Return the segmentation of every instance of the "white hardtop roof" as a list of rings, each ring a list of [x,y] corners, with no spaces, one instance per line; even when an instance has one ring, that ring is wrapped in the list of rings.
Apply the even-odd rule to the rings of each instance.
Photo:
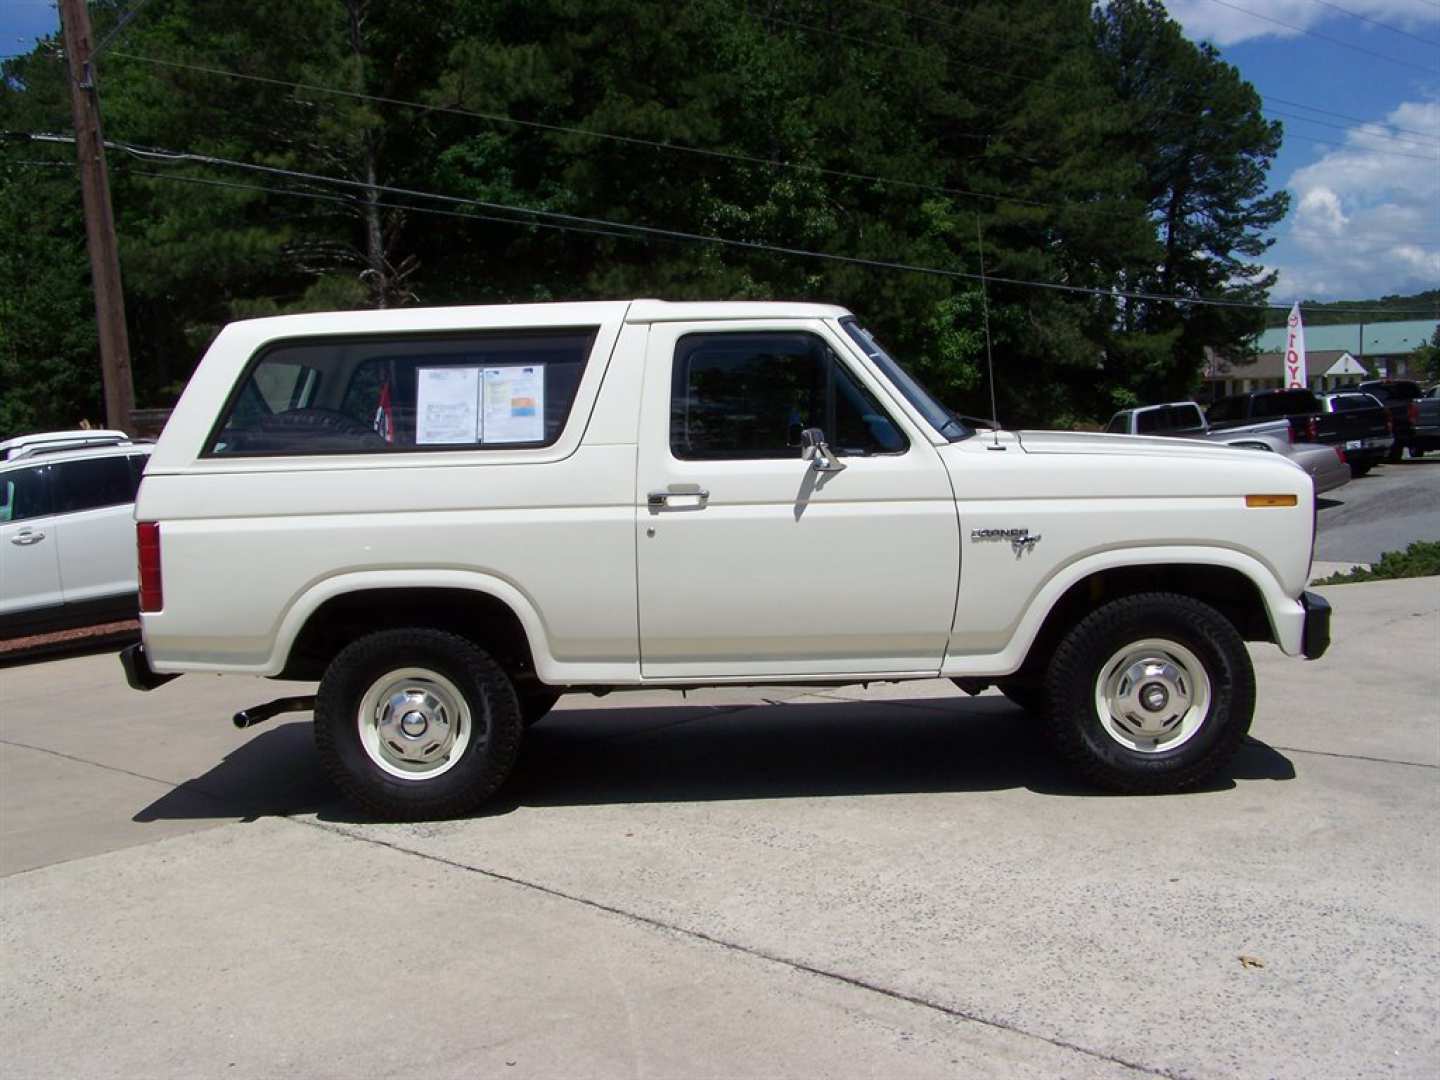
[[[34,466],[74,460],[88,460],[103,457],[143,454],[148,455],[153,452],[155,444],[151,442],[124,441],[84,445],[63,445],[53,448],[28,450],[0,460],[0,470]]]
[[[822,319],[842,318],[851,314],[847,309],[833,305],[793,302],[724,301],[718,302],[672,302],[650,299],[639,299],[632,302],[625,321],[633,323],[700,320],[739,320],[785,318]]]
[[[622,320],[633,323],[692,320],[739,320],[785,318],[836,318],[850,314],[842,307],[805,303],[736,301],[714,302],[671,302],[649,299],[610,301],[507,304],[338,311],[267,317],[233,323],[264,339],[291,335],[513,328],[544,326],[581,326]]]

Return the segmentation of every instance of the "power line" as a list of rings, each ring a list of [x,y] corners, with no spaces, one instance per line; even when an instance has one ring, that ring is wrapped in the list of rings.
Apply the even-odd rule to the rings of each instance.
[[[142,159],[177,163],[188,162],[254,171],[270,175],[363,190],[511,213],[646,236],[718,245],[867,267],[973,281],[983,280],[981,274],[960,270],[840,254],[631,223],[581,215],[335,177],[188,152],[148,149],[107,140],[105,146]],[[1289,310],[1289,305],[1255,303],[1083,286],[998,276],[986,273],[984,281],[1107,298],[1228,308]],[[27,136],[31,141],[71,143],[74,136],[32,133]]]
[[[597,235],[626,240],[644,240],[644,237],[607,230],[504,218],[470,211],[455,211],[383,201],[361,201],[352,197],[255,184],[247,184],[210,178],[127,169],[125,175],[223,188],[243,190],[337,203],[357,210],[370,206],[442,216],[510,225],[525,229],[540,228]]]
[[[150,0],[135,0],[134,4],[123,14],[109,32],[100,42],[91,54],[92,59],[97,58],[127,29],[132,20],[136,17]]]
[[[1409,61],[1390,56],[1338,38],[1273,18],[1229,2],[1229,0],[1211,0],[1211,2],[1239,13],[1335,44],[1393,64],[1413,68],[1430,75],[1435,74],[1435,69]]]
[[[114,57],[211,75],[423,111],[454,115],[534,129],[748,164],[782,168],[862,182],[878,183],[906,189],[1036,207],[1064,209],[1078,213],[1130,218],[1132,213],[1079,203],[1036,200],[943,185],[938,185],[728,151],[724,151],[533,120],[524,120],[504,115],[445,105],[432,105],[409,100],[275,78],[115,51]]]
[[[1432,41],[1390,24],[1350,10],[1325,0],[1311,0],[1311,2],[1333,10],[1347,16],[1413,39],[1431,47],[1440,48],[1440,42]],[[1440,7],[1440,3],[1432,6]]]
[[[870,40],[830,29],[769,14],[756,14],[758,19],[791,27],[802,31],[821,34],[870,48],[879,48],[906,55],[927,56],[933,55],[922,50]],[[966,69],[980,71],[1036,85],[1048,85],[1045,80],[980,65],[967,63]],[[1374,153],[1429,162],[1430,158],[1398,151],[1374,149]],[[1173,109],[1160,109],[1159,112],[1193,122],[1194,115]],[[1334,145],[1348,145],[1341,142]]]
[[[913,12],[889,3],[884,3],[879,0],[857,0],[860,4],[879,9],[889,11],[936,25],[948,30],[965,33],[970,36],[1003,42],[1012,46],[1038,52],[1053,52],[1053,50],[1005,36],[990,34],[978,34],[963,27],[957,23],[937,18],[918,12]],[[1261,100],[1270,101],[1364,124],[1378,124],[1384,121],[1373,121],[1337,113],[1315,106],[1270,95],[1260,94]],[[1421,136],[1426,139],[1434,141],[1435,145],[1440,146],[1440,134],[1404,128],[1394,127],[1394,131]],[[836,34],[837,32],[821,27],[789,21],[789,25],[826,34]],[[994,73],[1006,75],[1013,78],[1025,78],[1014,73],[1000,72],[986,68],[976,68]],[[958,15],[966,14],[943,4],[936,4],[942,9]],[[1353,14],[1335,5],[1326,3],[1326,0],[1313,0],[1348,14]],[[877,42],[886,48],[899,49],[908,52],[916,51]],[[1274,115],[1285,116],[1290,115],[1278,110],[1270,110]],[[1039,83],[1044,80],[1029,79],[1028,81]],[[1417,38],[1427,44],[1440,45]],[[1343,129],[1343,125],[1326,125],[1331,126]],[[774,21],[787,21],[777,17]],[[1302,117],[1291,117],[1303,120],[1308,118]],[[771,16],[756,16],[763,19]],[[1376,25],[1387,26],[1377,21]],[[1399,140],[1407,143],[1413,140]],[[1440,8],[1440,2],[1434,5]],[[1356,14],[1356,18],[1365,18]]]
[[[1353,125],[1345,125],[1269,107],[1264,105],[1261,110],[1270,116],[1276,116],[1349,132],[1357,130]],[[1378,132],[1371,130],[1362,133],[1378,137],[1382,137],[1392,142],[1419,149],[1432,149],[1440,153],[1440,142],[1427,144],[1419,141],[1394,135],[1388,131]],[[1361,128],[1385,127],[1383,121],[1360,121]]]
[[[1329,110],[1302,102],[1298,102],[1272,95],[1261,95],[1264,100],[1278,102],[1282,104],[1315,112],[1365,125],[1382,124],[1398,132],[1423,136],[1427,138],[1440,140],[1440,132],[1428,132],[1415,129],[1402,128],[1382,120],[1369,120]]]

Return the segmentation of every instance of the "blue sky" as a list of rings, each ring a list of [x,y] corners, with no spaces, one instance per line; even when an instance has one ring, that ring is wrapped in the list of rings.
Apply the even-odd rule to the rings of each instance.
[[[1274,230],[1275,245],[1263,260],[1281,273],[1272,300],[1366,298],[1440,287],[1440,0],[1169,0],[1168,9],[1193,39],[1212,41],[1266,99],[1267,110],[1284,112],[1285,142],[1270,175],[1271,185],[1292,191],[1292,213]],[[58,15],[49,0],[0,0],[0,55],[26,51],[36,37],[58,29]]]

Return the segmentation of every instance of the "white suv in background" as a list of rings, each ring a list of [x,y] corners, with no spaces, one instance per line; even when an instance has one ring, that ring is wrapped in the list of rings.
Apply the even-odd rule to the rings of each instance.
[[[124,432],[96,430],[36,434],[0,442],[0,636],[12,637],[61,627],[133,617],[138,609],[133,501],[153,446],[132,441]]]

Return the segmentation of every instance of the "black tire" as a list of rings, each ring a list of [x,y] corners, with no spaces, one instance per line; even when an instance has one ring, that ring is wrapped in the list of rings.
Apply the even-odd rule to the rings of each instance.
[[[1399,463],[1402,459],[1404,451],[1404,445],[1397,439],[1388,450],[1387,459],[1390,463]]]
[[[1368,474],[1373,467],[1373,463],[1359,463],[1351,462],[1350,467],[1353,478],[1359,478]]]
[[[1418,446],[1410,446],[1408,449],[1408,457],[1413,460],[1423,458],[1426,452],[1426,449]]]
[[[562,694],[546,689],[528,691],[518,697],[524,726],[528,728],[546,716],[558,701]]]
[[[516,760],[524,727],[518,699],[508,675],[489,655],[464,637],[426,627],[379,631],[359,639],[342,650],[328,666],[319,685],[314,713],[314,736],[322,766],[339,789],[367,811],[388,820],[413,820],[459,816],[473,809],[500,789]],[[361,734],[361,717],[365,696],[381,685],[387,674],[405,669],[419,669],[441,677],[462,698],[471,720],[468,739],[451,764],[449,753],[427,768],[444,769],[427,778],[422,771],[412,778],[390,772],[376,760],[392,756],[388,749],[367,749]],[[396,675],[397,685],[410,686],[405,677]]]
[[[1049,727],[1060,757],[1087,779],[1104,788],[1125,793],[1170,793],[1195,787],[1213,776],[1231,760],[1248,731],[1256,701],[1253,669],[1243,641],[1231,623],[1215,609],[1192,598],[1171,593],[1145,593],[1109,602],[1082,620],[1065,635],[1052,658],[1045,682],[1053,708]],[[1096,698],[1103,685],[1111,684],[1106,668],[1132,644],[1156,641],[1169,645],[1136,650],[1138,655],[1158,654],[1176,661],[1182,671],[1196,664],[1210,684],[1208,706],[1194,713],[1193,731],[1187,736],[1163,736],[1176,744],[1167,750],[1158,740],[1145,749],[1122,743],[1124,723],[1102,720]],[[1188,693],[1198,697],[1200,679],[1187,676]],[[1191,721],[1187,712],[1174,730],[1183,734]],[[1167,714],[1164,709],[1152,715],[1154,723]],[[1123,662],[1111,669],[1118,674],[1125,666]]]
[[[1049,715],[1050,708],[1043,681],[1027,678],[1009,678],[1000,680],[996,684],[1001,693],[1012,703],[1022,709],[1032,718],[1043,718]]]

